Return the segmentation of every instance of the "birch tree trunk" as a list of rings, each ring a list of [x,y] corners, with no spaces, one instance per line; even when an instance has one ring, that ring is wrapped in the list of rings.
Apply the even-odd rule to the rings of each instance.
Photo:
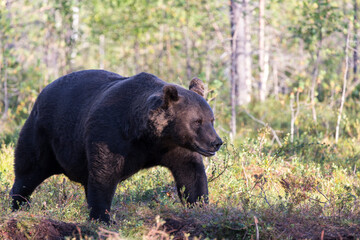
[[[274,95],[276,100],[279,100],[279,82],[278,75],[277,64],[275,59],[273,59],[272,69],[273,77],[273,89]]]
[[[71,29],[72,27],[71,34],[71,41],[70,60],[70,70],[73,71],[74,69],[75,63],[75,59],[77,55],[77,51],[76,44],[78,42],[79,34],[79,14],[80,10],[79,3],[80,0],[73,0],[73,4],[71,9],[72,11],[72,18]]]
[[[267,84],[269,76],[269,47],[268,43],[265,38],[265,44],[263,54],[263,61],[260,73],[261,82],[260,95],[260,100],[263,101],[265,100],[267,96],[268,90]]]
[[[239,105],[241,105],[249,103],[251,99],[252,76],[252,60],[251,31],[251,16],[249,6],[249,0],[243,0],[243,6],[244,28],[244,42],[245,40],[244,47],[245,45],[244,50],[245,66],[244,70],[245,74],[245,80],[240,83],[239,86],[241,88],[245,87],[246,91],[246,93],[244,89],[244,98],[238,98],[242,101],[239,101]],[[238,71],[241,71],[239,64],[238,66]]]
[[[341,100],[338,116],[336,128],[335,139],[335,143],[337,143],[338,142],[340,125],[341,121],[343,108],[346,97],[347,78],[348,72],[348,68],[349,62],[348,64],[349,59],[348,58],[349,40],[350,36],[351,24],[349,23],[348,31],[346,40],[345,55],[345,67],[343,79],[343,86]]]
[[[10,8],[10,4],[11,4],[10,0],[6,0],[6,3],[5,3],[7,11],[8,11],[5,22],[5,25],[9,25],[3,30],[4,31],[0,30],[0,39],[2,59],[2,65],[0,69],[1,71],[0,80],[2,80],[3,84],[3,91],[4,97],[3,95],[4,111],[2,117],[2,119],[7,119],[8,115],[9,105],[9,101],[8,80],[8,70],[7,72],[8,65],[7,67],[8,61],[8,47],[9,49],[8,42],[8,38],[6,34],[6,29],[7,31],[10,27],[11,21]]]
[[[268,71],[269,69],[268,64],[268,60],[269,58],[268,53],[265,49],[265,21],[264,17],[265,7],[265,0],[259,0],[259,64],[260,74],[259,72],[260,80],[260,86],[259,93],[260,101],[264,101],[266,99],[267,87]]]
[[[230,81],[231,87],[230,91],[231,101],[231,112],[230,133],[230,137],[232,141],[236,134],[236,108],[237,80],[238,76],[237,71],[237,60],[238,56],[237,47],[237,42],[235,39],[238,32],[237,30],[238,8],[238,3],[237,3],[232,0],[231,0],[230,9],[230,14],[231,36],[231,72]]]
[[[250,16],[248,6],[249,0],[235,1],[237,0],[231,0],[230,5],[231,40],[231,110],[232,116],[230,125],[232,136],[235,136],[236,132],[236,105],[243,105],[249,103],[251,99],[251,82],[252,84],[251,67],[252,63],[251,58],[251,39]]]
[[[185,45],[186,63],[186,67],[187,79],[191,79],[192,77],[191,59],[190,56],[190,41],[188,32],[188,28],[187,26],[183,28],[184,37],[185,39]]]
[[[354,40],[353,38],[354,43],[353,60],[353,83],[357,83],[358,79],[357,72],[358,53],[357,51],[358,49],[358,3],[357,1],[359,0],[354,0],[354,16],[353,20],[354,32]]]
[[[62,13],[62,23],[60,22],[63,28],[65,44],[64,52],[65,62],[65,73],[73,72],[75,63],[75,58],[77,54],[76,45],[77,40],[78,42],[79,26],[79,0],[75,0],[68,3],[68,5],[65,4],[61,9]]]
[[[234,80],[235,94],[235,100],[237,105],[243,105],[249,103],[251,99],[251,84],[252,80],[251,73],[251,42],[250,16],[248,8],[248,0],[243,0],[240,2],[232,0],[230,8],[231,19],[232,49],[231,59],[232,65],[232,76]]]
[[[186,20],[186,26],[183,26],[183,31],[185,43],[186,64],[186,67],[187,79],[192,79],[192,72],[190,51],[191,51],[189,32],[189,4],[187,0],[186,2],[186,17],[185,22]]]
[[[290,138],[290,142],[293,143],[294,141],[295,123],[298,116],[300,110],[300,106],[299,95],[300,94],[299,90],[297,90],[296,95],[296,109],[295,111],[294,102],[294,97],[295,99],[293,92],[291,96],[290,95],[290,100],[291,118],[291,125]]]
[[[4,97],[3,101],[4,105],[4,111],[2,117],[2,119],[7,119],[8,116],[9,104],[8,90],[7,83],[8,78],[7,69],[7,59],[5,55],[5,41],[3,41],[1,42],[2,54],[3,57],[2,62],[3,62],[2,69],[1,73],[3,82],[3,91]]]

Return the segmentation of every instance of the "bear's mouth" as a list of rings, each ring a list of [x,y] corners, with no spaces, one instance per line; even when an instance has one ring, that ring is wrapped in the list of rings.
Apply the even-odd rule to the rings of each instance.
[[[202,155],[206,157],[214,156],[215,155],[215,151],[208,151],[204,149],[199,147],[200,146],[194,145],[195,147],[196,152],[197,152]]]

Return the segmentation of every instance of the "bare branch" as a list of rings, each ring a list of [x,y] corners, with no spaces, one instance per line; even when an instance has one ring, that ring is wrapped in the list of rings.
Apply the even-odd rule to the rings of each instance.
[[[271,131],[275,139],[280,147],[282,146],[282,144],[276,133],[276,132],[269,124],[262,121],[256,118],[247,111],[244,108],[243,110],[251,119],[260,124],[266,127],[270,127],[269,128]]]

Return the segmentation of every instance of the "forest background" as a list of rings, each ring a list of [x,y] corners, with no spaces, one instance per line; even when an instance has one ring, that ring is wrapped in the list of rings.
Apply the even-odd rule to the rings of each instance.
[[[28,237],[44,234],[80,236],[82,230],[89,236],[165,238],[185,238],[189,236],[216,238],[282,238],[360,238],[360,170],[360,79],[358,66],[359,32],[359,0],[241,0],[237,1],[161,0],[148,1],[144,0],[0,0],[0,190],[3,209],[9,209],[9,192],[13,179],[13,152],[19,132],[41,90],[52,81],[65,74],[82,69],[106,69],[127,77],[143,71],[154,74],[166,81],[186,86],[193,76],[202,79],[206,87],[206,97],[216,116],[216,127],[226,144],[214,159],[205,159],[209,179],[210,203],[208,207],[190,210],[181,206],[176,196],[172,176],[164,169],[158,168],[142,172],[119,186],[115,201],[114,218],[119,223],[108,227],[86,222],[87,210],[82,190],[77,184],[68,182],[64,176],[54,176],[36,190],[30,212],[11,213],[7,210],[1,214],[0,233]],[[62,228],[65,223],[70,223],[70,230],[66,231]]]

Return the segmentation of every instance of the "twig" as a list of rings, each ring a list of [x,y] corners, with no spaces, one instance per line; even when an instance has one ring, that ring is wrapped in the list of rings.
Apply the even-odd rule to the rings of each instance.
[[[271,209],[272,207],[270,203],[269,203],[267,199],[266,194],[262,186],[259,185],[260,188],[266,202],[269,206]]]
[[[229,131],[225,129],[220,125],[218,125],[217,128],[228,134],[230,134],[230,131]]]
[[[258,185],[261,190],[261,192],[263,196],[263,197],[268,205],[269,205],[270,208],[272,208],[272,206],[267,199],[266,194],[261,184],[263,177],[261,177],[261,178],[257,180],[251,190],[251,191]]]
[[[208,181],[209,183],[215,180],[225,173],[225,172],[228,168],[230,166],[229,163],[229,156],[230,155],[226,154],[224,159],[223,162],[223,166],[224,166],[221,172],[219,172],[217,176],[214,177],[213,175]],[[216,169],[214,169],[213,171],[214,175],[213,173],[214,176]],[[226,148],[227,150],[227,146],[226,144]]]
[[[329,203],[330,201],[319,189],[317,185],[316,189]]]
[[[254,216],[254,218],[256,229],[256,240],[259,240],[259,231],[258,224],[258,220],[256,216]]]
[[[11,197],[20,197],[25,200],[30,207],[31,207],[31,204],[29,200],[25,197],[19,194],[10,194]]]
[[[208,181],[209,183],[215,180],[221,176],[222,174],[223,176],[223,174],[227,169],[229,165],[227,163],[224,167],[224,168],[220,173],[219,172],[217,176],[213,177],[211,177]]]
[[[256,122],[266,127],[269,127],[275,139],[281,148],[282,144],[276,133],[276,131],[268,124],[256,118],[244,109],[242,110],[252,119]]]

